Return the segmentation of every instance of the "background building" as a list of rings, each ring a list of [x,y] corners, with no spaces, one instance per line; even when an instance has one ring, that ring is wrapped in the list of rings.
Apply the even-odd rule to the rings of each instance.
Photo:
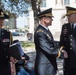
[[[69,6],[76,7],[76,0],[42,0],[41,10],[43,11],[44,10],[49,8],[53,8],[53,12],[54,18],[53,19],[52,26],[49,26],[49,28],[52,32],[53,36],[54,36],[55,40],[59,40],[60,32],[61,32],[61,28],[63,23],[67,22],[67,19],[66,18],[64,19],[61,18],[65,15],[63,14],[66,14],[65,6]],[[34,33],[34,20],[33,13],[32,9],[29,9],[29,14],[28,21],[29,31],[30,33]]]

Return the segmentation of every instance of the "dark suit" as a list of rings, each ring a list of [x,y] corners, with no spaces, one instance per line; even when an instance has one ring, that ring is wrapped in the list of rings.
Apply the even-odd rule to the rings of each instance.
[[[71,69],[71,71],[69,70],[69,72],[70,74],[68,75],[72,75],[74,74],[72,74],[70,72],[72,71],[72,69],[75,69],[76,72],[76,28],[72,29],[71,24],[67,23],[68,24],[64,24],[62,27],[62,30],[60,38],[60,45],[63,46],[64,46],[64,50],[66,50],[68,54],[68,58],[64,60],[64,69],[68,69]],[[76,75],[76,73],[73,73],[75,74]],[[66,73],[65,75],[67,75]]]
[[[34,35],[34,40],[36,49],[36,53],[35,66],[35,71],[36,75],[55,75],[56,73],[57,67],[56,58],[58,54],[58,50],[56,50],[54,43],[53,37],[50,31],[49,31],[42,26],[40,24],[36,31]]]
[[[10,39],[10,32],[7,31],[3,29],[0,29],[0,75],[11,75],[11,70],[10,66],[8,53],[7,49],[9,46],[11,40]]]

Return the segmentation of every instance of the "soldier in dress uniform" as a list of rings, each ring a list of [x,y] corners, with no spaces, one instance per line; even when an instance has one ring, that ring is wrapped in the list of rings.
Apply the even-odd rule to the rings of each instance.
[[[76,75],[76,8],[66,6],[66,11],[67,11],[66,15],[68,20],[68,23],[64,24],[62,27],[62,29],[60,37],[60,46],[64,46],[64,48],[67,52],[68,54],[68,58],[64,59],[64,75]]]
[[[12,42],[12,37],[10,32],[2,28],[3,27],[4,19],[9,19],[9,16],[4,13],[2,9],[0,9],[0,75],[11,75],[11,71],[10,62],[9,63],[10,59],[8,55],[8,48],[9,46]]]
[[[68,57],[66,52],[64,50],[62,51],[66,54],[63,54],[60,50],[56,49],[56,48],[53,37],[51,33],[48,28],[48,25],[49,27],[52,23],[52,16],[53,18],[52,12],[52,8],[50,8],[48,9],[43,11],[37,15],[38,19],[39,17],[40,23],[34,34],[34,39],[36,51],[35,67],[35,71],[36,75],[55,75],[57,70],[56,56],[57,57],[62,57],[60,56],[67,58]]]

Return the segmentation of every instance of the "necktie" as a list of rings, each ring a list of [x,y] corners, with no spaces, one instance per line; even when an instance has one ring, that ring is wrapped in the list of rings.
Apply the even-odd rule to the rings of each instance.
[[[50,30],[48,28],[48,32],[50,32]]]
[[[74,28],[74,24],[71,25],[72,31]]]
[[[1,28],[0,30],[0,37],[1,35]]]
[[[48,32],[53,39],[53,36],[50,30],[48,28]]]

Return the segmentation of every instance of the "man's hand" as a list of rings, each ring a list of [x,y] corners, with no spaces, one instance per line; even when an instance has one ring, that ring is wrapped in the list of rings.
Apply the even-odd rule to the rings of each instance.
[[[15,63],[19,60],[14,59],[16,58],[10,57],[10,61],[13,63]]]
[[[66,51],[64,50],[60,51],[64,53],[64,58],[68,58],[68,55]]]

